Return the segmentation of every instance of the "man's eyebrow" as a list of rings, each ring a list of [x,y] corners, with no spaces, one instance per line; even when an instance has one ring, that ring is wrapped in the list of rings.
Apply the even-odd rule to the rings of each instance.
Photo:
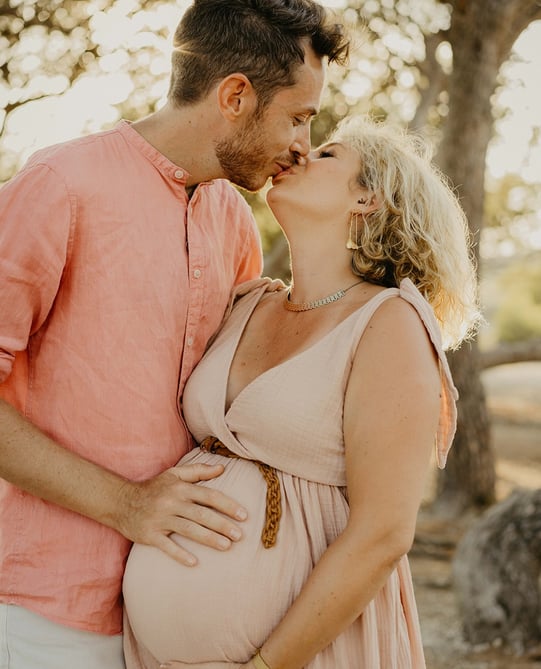
[[[319,110],[317,108],[313,107],[307,107],[297,113],[297,115],[302,116],[310,117],[319,114]]]

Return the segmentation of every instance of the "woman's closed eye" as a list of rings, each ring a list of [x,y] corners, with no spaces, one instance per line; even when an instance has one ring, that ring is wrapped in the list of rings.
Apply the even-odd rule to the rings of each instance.
[[[313,151],[313,155],[315,159],[330,158],[339,158],[342,154],[342,146],[340,143],[332,142],[320,146]]]

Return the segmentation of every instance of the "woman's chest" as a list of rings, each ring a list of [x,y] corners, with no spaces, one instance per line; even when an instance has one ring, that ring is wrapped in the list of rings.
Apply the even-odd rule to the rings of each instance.
[[[282,314],[277,310],[256,310],[246,325],[233,353],[229,371],[226,398],[228,407],[241,391],[256,379],[270,370],[285,364],[305,352],[324,337],[329,328],[327,323],[318,318],[299,318],[299,314]]]

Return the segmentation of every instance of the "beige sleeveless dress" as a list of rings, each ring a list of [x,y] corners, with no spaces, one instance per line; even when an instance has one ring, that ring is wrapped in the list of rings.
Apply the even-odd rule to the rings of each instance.
[[[440,429],[436,436],[438,465],[443,466],[454,433],[456,392],[441,348],[439,330],[431,308],[408,279],[398,288],[382,291],[311,347],[262,374],[242,390],[225,413],[226,385],[231,363],[246,322],[270,283],[264,279],[250,283],[251,290],[236,302],[222,330],[190,378],[183,397],[183,410],[189,427],[198,443],[210,434],[219,438],[230,450],[246,459],[230,459],[195,448],[181,462],[223,463],[226,469],[222,477],[200,484],[215,488],[233,497],[249,510],[249,519],[243,524],[244,538],[224,554],[179,538],[179,542],[198,555],[200,562],[194,569],[180,565],[155,548],[135,544],[129,557],[124,580],[126,620],[126,660],[128,669],[157,667],[158,661],[177,660],[188,662],[218,661],[245,662],[261,646],[298,594],[315,563],[345,527],[348,517],[342,420],[344,395],[356,346],[374,311],[387,299],[398,295],[416,307],[439,356],[442,383]],[[403,558],[384,586],[356,621],[308,665],[309,669],[421,669],[425,667],[417,613],[407,557]],[[260,539],[265,517],[266,484],[259,470],[250,460],[261,460],[276,468],[280,482],[283,510],[275,546],[265,550]]]

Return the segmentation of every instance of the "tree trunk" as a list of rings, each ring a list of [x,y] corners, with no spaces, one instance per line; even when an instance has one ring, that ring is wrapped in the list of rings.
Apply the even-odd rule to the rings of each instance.
[[[420,102],[416,110],[415,115],[410,125],[413,130],[422,131],[427,124],[429,111],[437,102],[438,97],[443,90],[446,90],[447,77],[436,57],[437,48],[443,41],[447,39],[447,35],[443,32],[425,35],[425,59],[417,65],[421,76],[421,86],[422,94]]]
[[[453,52],[453,69],[448,82],[449,112],[436,160],[443,171],[456,187],[468,219],[478,257],[479,241],[483,220],[485,163],[487,147],[493,131],[491,97],[496,86],[499,69],[508,56],[517,37],[530,22],[541,15],[541,6],[534,0],[488,0],[477,2],[454,0],[451,25],[448,36]],[[447,515],[459,514],[467,508],[484,506],[494,501],[495,483],[494,460],[491,445],[489,423],[481,379],[478,344],[474,342],[449,356],[451,369],[460,395],[458,430],[446,469],[440,475],[438,482],[438,497],[434,510]]]
[[[475,645],[502,642],[520,654],[539,645],[541,637],[541,597],[539,589],[539,578],[541,571],[541,490],[525,491],[516,491],[504,501],[494,506],[471,527],[457,547],[453,564],[453,577],[455,590],[463,622],[463,630],[466,641]]]

